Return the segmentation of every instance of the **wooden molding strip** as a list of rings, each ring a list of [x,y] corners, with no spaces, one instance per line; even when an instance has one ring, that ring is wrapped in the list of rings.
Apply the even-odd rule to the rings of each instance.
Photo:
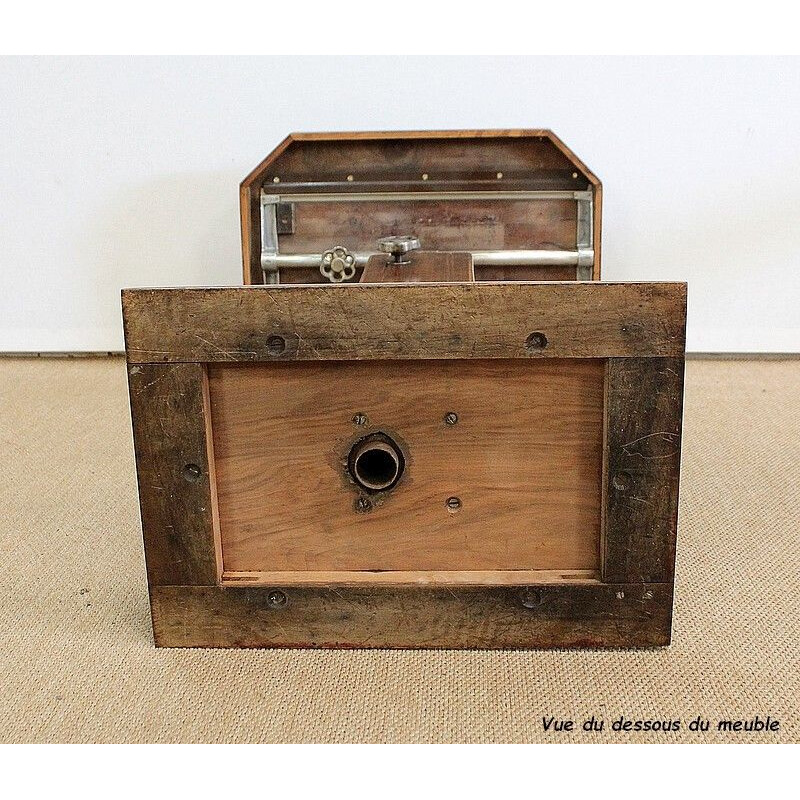
[[[338,585],[443,586],[497,585],[512,586],[560,583],[564,584],[597,583],[600,577],[599,572],[592,570],[494,570],[472,571],[438,571],[343,571],[241,572],[231,571],[222,573],[221,585],[226,586],[327,586]]]

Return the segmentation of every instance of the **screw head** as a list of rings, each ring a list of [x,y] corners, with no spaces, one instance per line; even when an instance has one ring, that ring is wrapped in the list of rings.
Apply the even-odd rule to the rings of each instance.
[[[367,424],[368,420],[367,416],[362,413],[356,413],[352,418],[353,423],[358,426],[363,426]]]
[[[355,510],[362,513],[370,511],[372,507],[372,504],[369,498],[363,496],[359,496],[355,502]]]
[[[280,355],[286,350],[286,340],[280,335],[275,334],[268,337],[266,343],[267,349],[270,355]]]
[[[202,476],[202,471],[201,466],[191,463],[185,465],[183,469],[183,476],[186,481],[191,482],[197,482]]]
[[[541,602],[541,597],[539,592],[529,588],[525,588],[519,593],[520,601],[523,606],[527,608],[536,608]]]
[[[631,486],[632,478],[629,473],[622,471],[615,474],[612,478],[612,484],[614,488],[619,491],[626,490]]]
[[[625,593],[622,591],[618,591],[616,594],[616,598],[619,600],[623,600],[625,596]]]
[[[267,596],[267,603],[270,608],[281,608],[287,604],[287,596],[281,590],[271,590]]]
[[[446,424],[451,426],[457,424],[459,418],[457,413],[451,411],[446,413],[444,417],[444,421]]]
[[[529,334],[525,343],[525,348],[529,351],[543,350],[547,345],[548,339],[544,333],[537,331]]]
[[[455,496],[450,496],[446,501],[446,505],[447,509],[451,512],[456,512],[462,508],[462,502],[459,497]]]

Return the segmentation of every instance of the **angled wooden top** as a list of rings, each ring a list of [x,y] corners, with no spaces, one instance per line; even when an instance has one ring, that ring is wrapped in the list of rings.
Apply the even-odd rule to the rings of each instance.
[[[599,187],[600,181],[560,138],[548,129],[508,129],[504,130],[385,131],[290,133],[241,183],[242,188],[269,183],[327,183],[345,181],[348,175],[356,174],[356,181],[377,179],[403,181],[419,175],[421,169],[429,171],[432,182],[438,177],[479,179],[503,173],[506,179],[519,181],[539,175],[547,175],[550,181],[563,172],[562,182],[579,190],[588,185]]]

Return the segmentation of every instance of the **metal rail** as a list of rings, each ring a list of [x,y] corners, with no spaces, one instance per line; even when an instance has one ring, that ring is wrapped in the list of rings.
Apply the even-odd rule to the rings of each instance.
[[[520,266],[592,266],[594,259],[594,251],[588,248],[579,250],[497,250],[472,252],[474,266],[485,267]],[[261,266],[265,271],[272,272],[289,268],[319,268],[323,257],[323,253],[298,254],[272,253],[264,252],[261,257]],[[356,266],[364,267],[371,256],[382,254],[377,252],[354,253]]]

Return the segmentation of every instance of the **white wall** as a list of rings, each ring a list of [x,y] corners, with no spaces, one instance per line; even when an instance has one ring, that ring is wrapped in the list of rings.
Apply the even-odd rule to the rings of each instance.
[[[408,58],[334,59],[3,59],[0,69],[0,351],[109,350],[122,348],[119,289],[126,286],[239,284],[241,276],[237,184],[290,130],[551,127],[604,180],[604,278],[611,280],[688,280],[690,351],[800,351],[800,237],[796,223],[800,201],[800,59],[698,59]]]

